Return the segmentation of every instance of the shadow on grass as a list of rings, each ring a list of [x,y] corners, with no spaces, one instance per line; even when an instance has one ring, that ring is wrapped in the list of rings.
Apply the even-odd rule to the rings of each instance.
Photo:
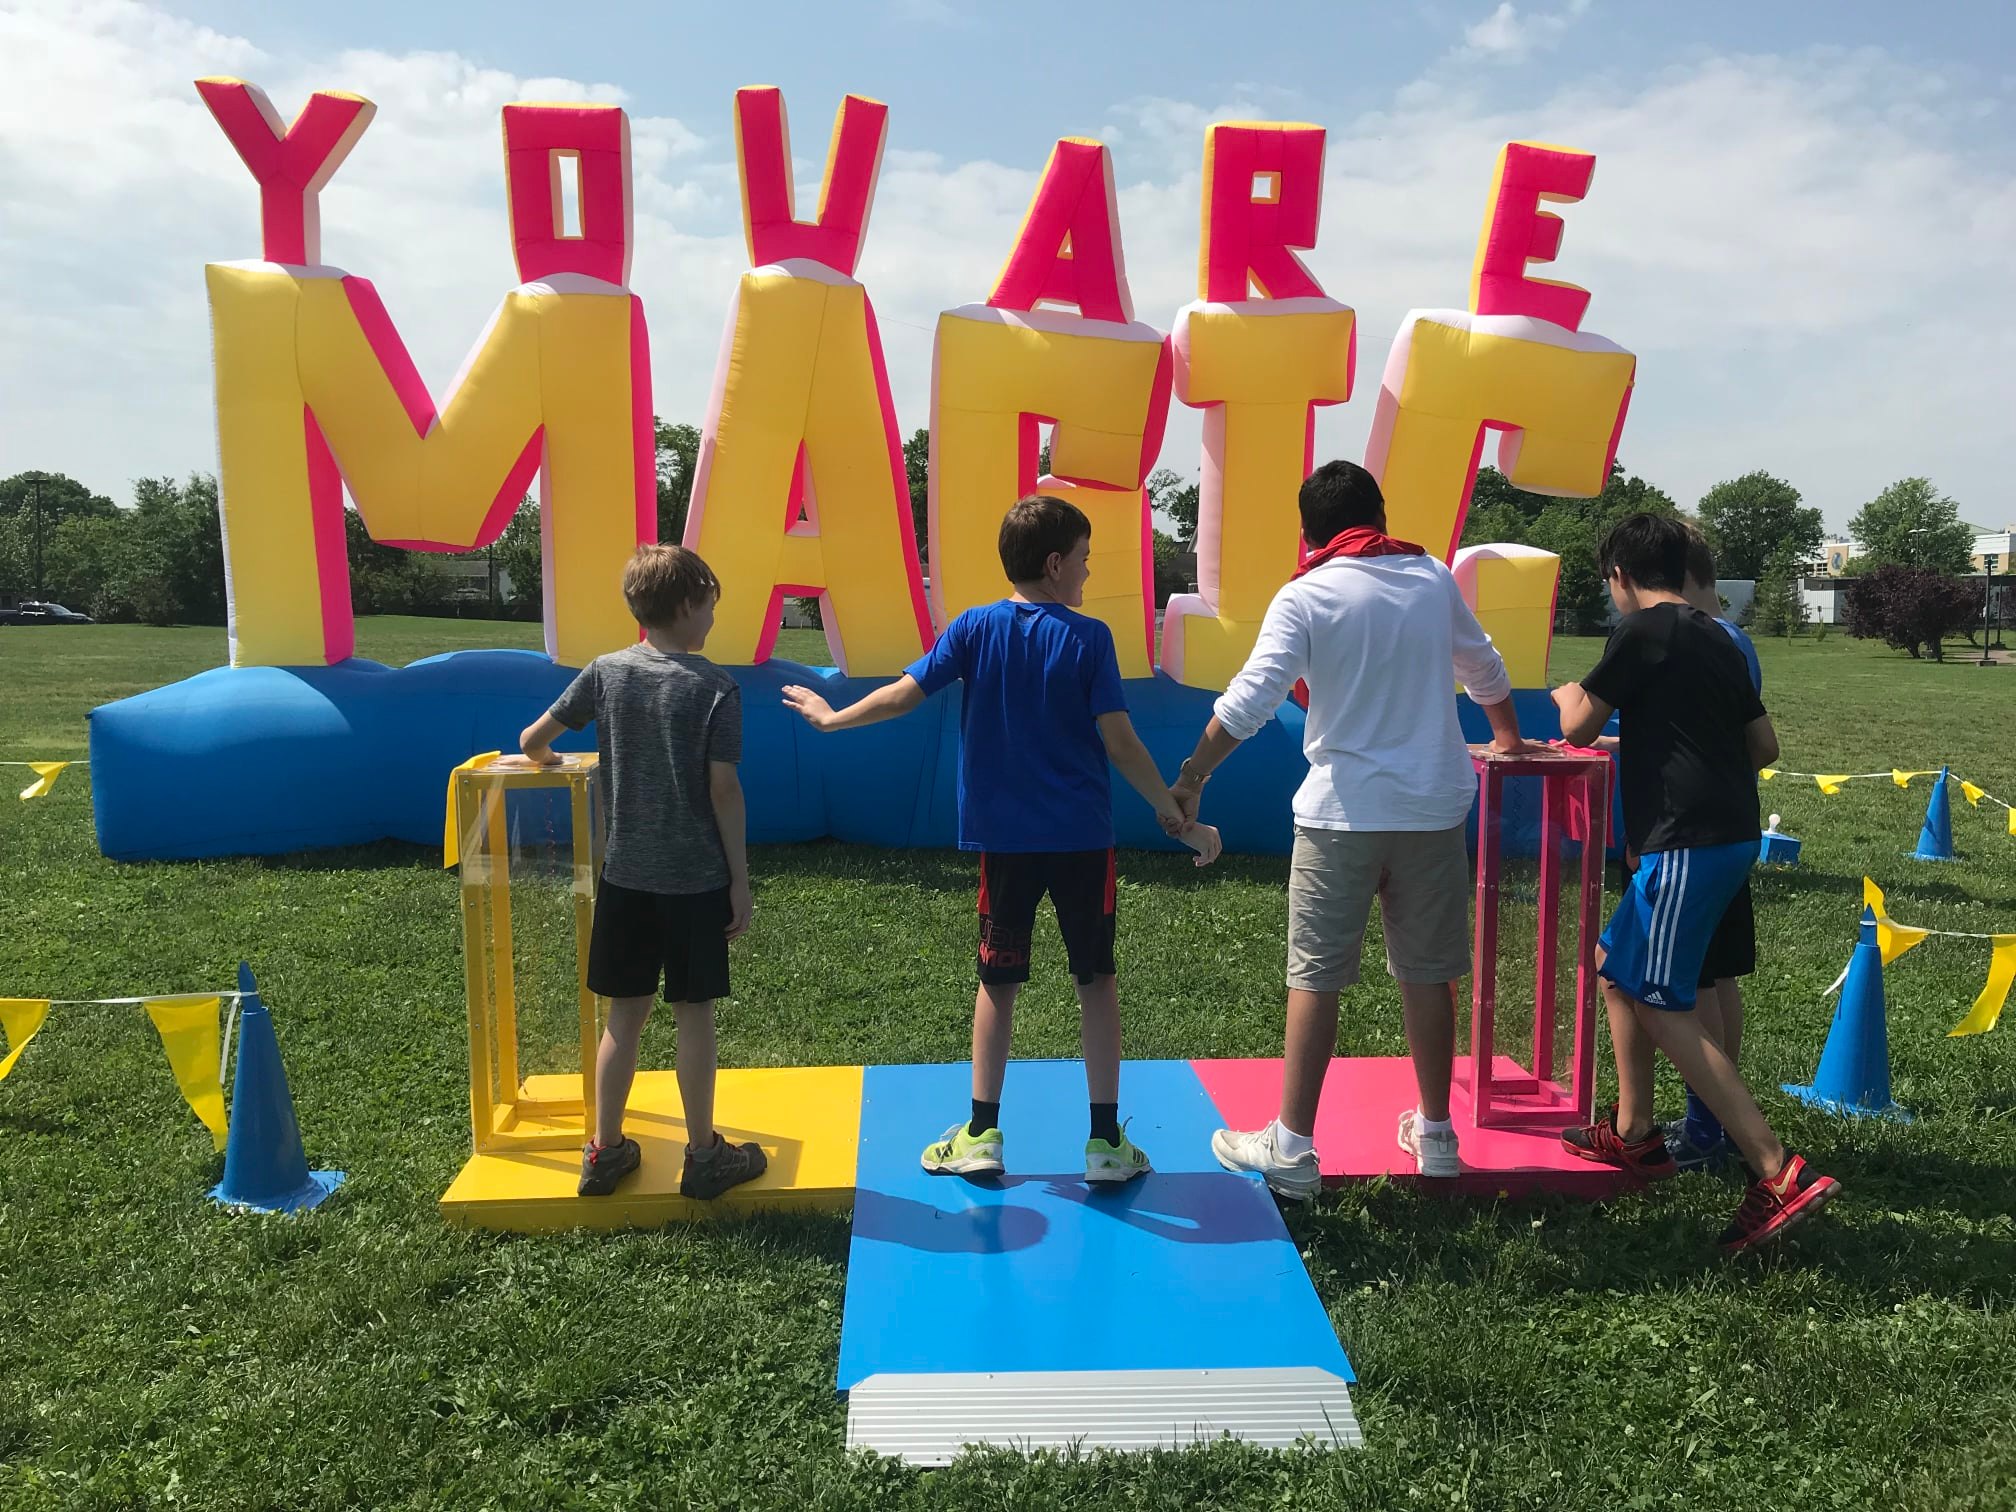
[[[1843,907],[1860,914],[1864,870],[1847,874],[1800,867],[1779,869],[1759,874],[1753,885],[1787,893],[1828,893],[1848,900]],[[1976,893],[1947,881],[1935,880],[1916,871],[1907,874],[1900,866],[1885,877],[1879,877],[1894,908],[1897,897],[1940,903],[1971,904],[1979,901]],[[1910,859],[1901,846],[1897,855],[1900,862]],[[1930,863],[1913,863],[1920,868]]]
[[[1677,1212],[1670,1184],[1588,1206],[1556,1197],[1502,1202],[1484,1212],[1482,1199],[1433,1204],[1405,1201],[1393,1187],[1369,1191],[1362,1197],[1364,1221],[1355,1221],[1348,1204],[1320,1207],[1292,1224],[1291,1235],[1346,1288],[1406,1276],[1465,1286],[1501,1285],[1507,1255],[1520,1247],[1539,1246],[1548,1274],[1546,1289],[1588,1294],[1664,1294],[1726,1276],[1741,1279],[1765,1268],[1823,1276],[1877,1304],[1929,1294],[1970,1303],[2016,1300],[2016,1226],[1991,1223],[2006,1213],[2007,1175],[1931,1157],[1906,1156],[1865,1163],[1848,1157],[1828,1159],[1826,1169],[1844,1183],[1841,1194],[1826,1210],[1773,1244],[1744,1255],[1724,1256],[1716,1242],[1722,1223],[1736,1211],[1742,1189],[1735,1179],[1722,1180],[1708,1216]],[[1992,1227],[1988,1233],[1926,1224],[1923,1217],[1941,1215]]]

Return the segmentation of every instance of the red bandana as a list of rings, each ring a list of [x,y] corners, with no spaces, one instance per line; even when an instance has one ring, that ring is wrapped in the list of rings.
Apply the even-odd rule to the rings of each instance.
[[[1416,544],[1394,538],[1370,527],[1353,527],[1342,532],[1321,548],[1306,555],[1293,576],[1299,578],[1315,568],[1339,557],[1376,557],[1397,555],[1418,556],[1426,555],[1424,548]]]
[[[1293,575],[1296,580],[1329,561],[1343,557],[1426,556],[1425,550],[1419,545],[1392,537],[1371,527],[1353,527],[1341,532],[1321,548],[1306,555]],[[1306,681],[1298,681],[1291,695],[1298,706],[1306,710],[1310,701]]]

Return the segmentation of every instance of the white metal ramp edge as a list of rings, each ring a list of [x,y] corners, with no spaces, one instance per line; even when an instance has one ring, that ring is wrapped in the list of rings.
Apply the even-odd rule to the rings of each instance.
[[[861,1381],[849,1392],[847,1443],[918,1466],[945,1466],[967,1445],[990,1445],[1019,1450],[1098,1448],[1131,1451],[1178,1447],[1228,1436],[1260,1447],[1285,1448],[1307,1439],[1324,1446],[1359,1449],[1364,1444],[1345,1380],[1316,1366],[1254,1368],[874,1374]]]

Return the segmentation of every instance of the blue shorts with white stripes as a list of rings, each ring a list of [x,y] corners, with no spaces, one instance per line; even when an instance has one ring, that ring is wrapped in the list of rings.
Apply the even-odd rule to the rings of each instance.
[[[1606,957],[1600,974],[1648,1006],[1670,1010],[1693,1009],[1699,975],[1709,944],[1726,910],[1740,891],[1759,852],[1755,842],[1645,854],[1600,940]]]

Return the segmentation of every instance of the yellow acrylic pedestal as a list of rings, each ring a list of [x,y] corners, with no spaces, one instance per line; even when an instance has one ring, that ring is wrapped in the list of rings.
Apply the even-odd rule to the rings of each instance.
[[[460,847],[473,1155],[440,1202],[445,1218],[465,1225],[524,1232],[643,1226],[755,1208],[846,1209],[853,1201],[863,1076],[861,1067],[726,1070],[717,1077],[715,1124],[726,1139],[761,1143],[770,1161],[763,1178],[704,1203],[678,1196],[687,1135],[674,1071],[640,1071],[624,1115],[625,1132],[642,1146],[642,1166],[606,1198],[577,1196],[581,1150],[595,1129],[594,1068],[606,1005],[587,988],[586,967],[603,836],[597,757],[569,755],[555,768],[480,763],[457,769],[453,779],[454,820]],[[566,789],[571,831],[572,904],[580,1063],[579,1073],[520,1075],[518,993],[513,967],[509,793],[526,788]]]
[[[662,1226],[668,1222],[756,1210],[843,1211],[853,1205],[863,1077],[862,1067],[723,1070],[717,1077],[715,1123],[723,1138],[739,1143],[754,1139],[764,1148],[770,1163],[762,1178],[706,1202],[678,1196],[687,1138],[674,1071],[641,1071],[635,1079],[623,1129],[642,1147],[642,1166],[606,1197],[576,1196],[580,1170],[578,1123],[556,1114],[554,1129],[573,1141],[567,1149],[521,1149],[475,1154],[440,1201],[445,1218],[467,1226],[522,1232]],[[571,1078],[529,1078],[526,1092],[543,1100],[550,1079],[556,1099]]]

